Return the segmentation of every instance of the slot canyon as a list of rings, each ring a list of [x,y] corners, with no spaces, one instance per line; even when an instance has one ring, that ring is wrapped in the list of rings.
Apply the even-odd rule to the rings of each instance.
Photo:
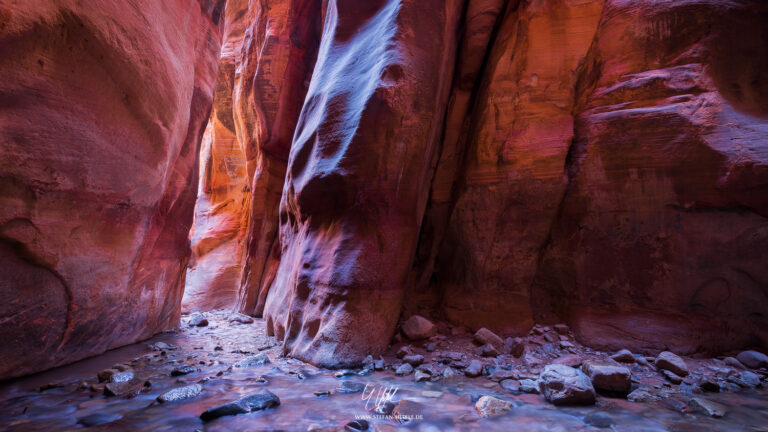
[[[213,431],[768,431],[768,1],[755,0],[0,0],[0,430]]]

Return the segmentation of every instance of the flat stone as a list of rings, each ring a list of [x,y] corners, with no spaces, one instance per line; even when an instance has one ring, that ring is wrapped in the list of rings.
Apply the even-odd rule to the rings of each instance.
[[[424,412],[424,405],[415,401],[407,399],[402,399],[397,405],[393,411],[392,415],[396,417],[401,423],[409,423],[420,420]]]
[[[231,323],[246,324],[250,324],[254,322],[254,319],[250,316],[243,314],[238,313],[234,313],[229,316],[229,322]]]
[[[427,339],[433,336],[437,333],[437,328],[431,321],[419,315],[412,315],[402,324],[402,332],[408,339],[413,340]]]
[[[638,388],[627,395],[627,400],[638,403],[642,402],[646,402],[658,399],[657,397],[650,393],[648,389],[644,388]]]
[[[280,405],[280,399],[274,394],[268,390],[265,390],[243,397],[235,401],[215,406],[202,413],[199,417],[204,421],[208,421],[225,416],[243,414],[255,411],[262,410]]]
[[[173,402],[198,396],[202,392],[203,388],[201,384],[195,384],[187,386],[172,389],[160,395],[156,400],[161,403]]]
[[[583,362],[583,357],[579,355],[575,354],[570,354],[563,356],[559,357],[552,362],[554,364],[558,364],[565,365],[571,367],[576,367],[580,366]]]
[[[414,374],[414,378],[415,382],[421,382],[428,381],[432,378],[432,374],[422,369],[417,369]]]
[[[481,417],[494,417],[503,415],[510,411],[514,406],[512,403],[492,396],[482,396],[475,404],[475,409]]]
[[[694,397],[689,402],[689,406],[694,409],[701,411],[713,417],[717,417],[717,418],[725,416],[727,412],[727,408],[722,405],[708,400],[704,398]]]
[[[410,355],[404,356],[402,360],[406,363],[407,363],[415,367],[421,365],[424,361],[424,357],[421,355],[417,354],[414,354]]]
[[[363,392],[365,388],[365,384],[353,381],[346,380],[341,382],[337,389],[337,393],[359,393]]]
[[[740,352],[735,358],[741,363],[747,367],[753,369],[768,368],[768,356],[760,352],[752,350]]]
[[[104,387],[104,395],[109,396],[122,396],[130,394],[136,391],[137,387],[131,383],[125,382],[120,382],[118,383],[107,383]]]
[[[384,370],[386,366],[385,360],[384,359],[380,357],[380,358],[374,361],[374,370],[379,371]]]
[[[354,370],[350,369],[341,369],[343,370],[339,370],[334,373],[334,377],[338,378],[342,378],[350,376],[356,376],[357,374],[358,373]]]
[[[659,354],[659,355],[654,362],[657,368],[661,369],[668,370],[682,377],[687,376],[689,373],[688,368],[684,360],[680,357],[669,351],[666,351]]]
[[[464,374],[468,377],[472,377],[472,378],[480,376],[482,373],[482,363],[478,360],[471,360],[468,366],[464,370]]]
[[[541,389],[544,395],[546,400],[556,405],[589,405],[594,404],[596,395],[590,379],[582,372],[577,369],[562,365],[547,365],[542,372],[539,379]]]
[[[256,355],[248,357],[235,363],[234,367],[238,368],[242,368],[257,367],[267,365],[271,363],[270,359],[266,353],[260,353]]]
[[[632,382],[630,370],[627,367],[602,364],[587,361],[582,366],[582,370],[590,379],[594,388],[600,391],[615,393],[626,395],[631,389]]]
[[[507,370],[498,368],[492,372],[489,378],[493,381],[499,382],[505,380],[514,379],[518,379],[519,377],[518,373],[513,370]]]
[[[365,420],[355,420],[346,424],[344,430],[353,432],[358,431],[362,432],[363,431],[369,431],[369,422]]]
[[[482,345],[489,344],[493,345],[500,353],[504,348],[504,341],[497,335],[493,332],[485,328],[482,328],[474,334],[474,340]]]
[[[610,357],[613,360],[622,363],[635,363],[635,359],[634,355],[630,351],[626,349],[622,349]]]
[[[514,392],[516,392],[515,393],[520,391],[520,384],[518,380],[514,379],[507,379],[500,382],[501,387],[507,391]]]

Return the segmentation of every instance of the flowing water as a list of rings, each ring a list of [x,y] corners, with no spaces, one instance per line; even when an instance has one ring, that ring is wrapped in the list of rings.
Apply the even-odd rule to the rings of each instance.
[[[355,420],[365,419],[373,431],[449,431],[454,430],[523,431],[768,431],[768,392],[760,389],[699,395],[727,407],[723,418],[714,418],[688,407],[691,396],[676,392],[664,400],[642,403],[599,396],[597,405],[589,407],[554,407],[537,394],[512,394],[488,379],[459,376],[436,382],[415,383],[413,375],[398,377],[390,369],[363,376],[334,377],[334,371],[319,369],[292,359],[280,358],[278,345],[265,335],[263,321],[245,325],[212,318],[210,326],[163,334],[149,341],[111,351],[101,356],[0,385],[0,431],[54,431],[80,429],[90,425],[89,430],[180,431],[344,430],[345,425]],[[266,388],[280,398],[281,404],[275,408],[203,422],[198,416],[208,408]],[[124,364],[133,368],[139,383],[133,391],[121,396],[105,396],[95,376],[100,371],[116,364]],[[482,395],[492,395],[515,403],[510,412],[495,418],[479,418],[472,402]],[[190,399],[160,404],[154,400],[169,389],[198,382],[203,385],[203,393]],[[410,420],[375,414],[377,396],[401,404],[400,413],[409,415]],[[272,364],[247,368],[231,368],[235,362],[259,352],[267,353],[272,358]],[[343,393],[336,390],[343,380],[360,383],[366,388],[362,393]],[[195,365],[199,371],[177,377],[170,376],[170,371],[181,364]],[[176,350],[151,350],[149,344],[163,342],[178,346]]]

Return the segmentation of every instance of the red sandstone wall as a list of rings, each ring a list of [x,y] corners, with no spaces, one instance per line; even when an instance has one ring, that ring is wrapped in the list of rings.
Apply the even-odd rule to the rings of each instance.
[[[107,349],[136,341],[177,325],[189,247],[187,238],[194,204],[199,140],[212,103],[220,37],[219,23],[224,1],[196,0],[71,1],[67,0],[1,1],[0,6],[0,299],[0,378],[22,375],[100,353]]]

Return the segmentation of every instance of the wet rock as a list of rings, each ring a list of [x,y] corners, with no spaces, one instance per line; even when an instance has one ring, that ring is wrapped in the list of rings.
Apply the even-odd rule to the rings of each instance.
[[[447,367],[442,371],[441,375],[441,379],[445,380],[449,380],[454,379],[460,376],[458,372],[454,369],[451,367]]]
[[[257,367],[267,365],[272,363],[266,353],[260,353],[256,355],[246,358],[236,363],[235,363],[234,367],[238,368],[242,368]]]
[[[635,359],[634,355],[628,349],[623,349],[609,357],[613,360],[622,363],[635,363]]]
[[[520,391],[524,393],[534,394],[538,394],[540,391],[539,386],[537,381],[530,379],[523,379],[519,381],[520,386],[519,387]]]
[[[477,360],[472,360],[469,364],[464,370],[464,374],[468,377],[472,377],[472,378],[480,376],[482,372],[483,367],[481,362]]]
[[[743,371],[736,375],[729,377],[729,381],[733,382],[744,388],[753,388],[757,387],[761,385],[760,378],[757,374],[749,371]]]
[[[408,355],[413,355],[414,353],[413,349],[410,345],[406,345],[401,347],[400,347],[396,353],[396,357],[400,359],[401,359]]]
[[[406,363],[407,363],[415,367],[420,365],[424,362],[424,358],[422,355],[415,354],[411,355],[404,356],[402,360]]]
[[[496,357],[501,353],[491,344],[486,344],[481,347],[480,348],[480,355],[484,357]]]
[[[109,382],[113,375],[119,372],[115,369],[107,369],[100,371],[97,375],[98,381],[101,382]]]
[[[377,405],[374,411],[376,414],[383,415],[391,415],[394,410],[396,406],[394,403],[390,402],[385,402]]]
[[[517,372],[513,370],[508,370],[497,368],[490,374],[489,378],[493,381],[499,382],[505,380],[514,379],[518,379],[519,377]]]
[[[149,346],[151,350],[158,351],[164,351],[177,350],[178,346],[168,344],[164,342],[157,342],[150,345]]]
[[[627,400],[638,403],[651,401],[659,398],[654,395],[646,388],[638,388],[627,395]]]
[[[662,375],[670,382],[674,384],[679,384],[683,382],[683,378],[673,372],[672,372],[668,370],[661,370]]]
[[[514,406],[512,403],[492,396],[482,396],[475,404],[475,409],[481,417],[493,417],[503,415],[510,411]]]
[[[207,318],[203,314],[199,312],[195,312],[190,315],[188,322],[189,327],[201,327],[208,326],[209,322]]]
[[[406,363],[405,363],[401,365],[396,369],[395,374],[399,376],[403,376],[411,374],[413,372],[413,368],[410,364]]]
[[[428,381],[432,378],[432,374],[425,369],[417,369],[414,374],[414,378],[415,382],[421,382]]]
[[[710,392],[719,392],[721,387],[719,383],[715,380],[707,376],[701,378],[699,382],[699,386],[702,390]]]
[[[615,423],[614,419],[606,413],[600,412],[595,412],[587,415],[584,419],[584,424],[598,428],[611,428]]]
[[[400,423],[410,423],[414,421],[419,420],[423,417],[424,409],[424,405],[418,402],[408,399],[402,399],[397,405],[391,414],[396,417]]]
[[[175,368],[171,371],[170,375],[175,377],[176,376],[181,376],[196,372],[199,370],[195,367],[190,365],[183,365]]]
[[[348,431],[368,431],[369,429],[369,425],[368,421],[364,420],[355,420],[350,422],[345,425],[345,430]]]
[[[334,373],[334,377],[338,378],[342,378],[350,376],[354,376],[357,375],[357,372],[351,369],[344,369],[337,371]]]
[[[124,372],[120,372],[113,374],[112,375],[108,380],[110,382],[115,383],[128,382],[134,379],[135,376],[133,371],[124,371]]]
[[[384,359],[380,357],[379,359],[374,361],[374,369],[377,371],[385,370],[386,364]]]
[[[107,383],[104,387],[104,395],[109,396],[122,396],[130,394],[136,392],[137,390],[136,386],[128,382],[120,382],[118,383]]]
[[[504,341],[497,335],[493,332],[485,328],[482,328],[474,334],[474,340],[482,345],[490,344],[494,346],[498,352],[504,349]]]
[[[569,332],[569,327],[565,324],[557,324],[553,326],[553,328],[558,334],[563,335],[567,335]]]
[[[508,338],[504,341],[507,349],[507,352],[515,357],[520,357],[524,354],[525,348],[525,344],[522,338],[517,337],[515,338]]]
[[[267,390],[262,391],[248,395],[237,400],[210,408],[201,414],[200,417],[203,421],[208,421],[225,416],[243,414],[255,411],[262,410],[280,405],[280,399],[273,393]]]
[[[231,314],[229,318],[229,322],[231,323],[244,324],[250,324],[254,322],[254,319],[250,316],[243,314],[235,313],[237,314]]]
[[[571,367],[577,367],[581,365],[584,360],[582,356],[575,354],[571,354],[559,357],[552,362],[554,364],[558,364],[565,365]]]
[[[428,352],[434,352],[436,348],[436,344],[434,342],[430,342],[425,346],[425,350]]]
[[[94,413],[96,414],[92,414],[78,418],[76,423],[86,428],[105,424],[110,423],[119,419],[123,417],[118,414]]]
[[[595,401],[595,391],[589,378],[582,372],[576,369],[563,365],[547,365],[542,372],[539,379],[541,389],[547,401],[557,405],[592,405]]]
[[[413,340],[426,339],[434,336],[437,332],[437,327],[429,320],[419,315],[413,315],[405,321],[402,326],[402,332],[408,339]]]
[[[687,376],[689,373],[688,368],[684,360],[680,357],[669,351],[666,351],[659,354],[654,363],[657,368],[670,371],[682,377]]]
[[[559,346],[561,349],[565,349],[574,348],[575,346],[574,344],[566,340],[567,341],[561,341],[559,342]]]
[[[631,373],[629,369],[625,367],[602,364],[591,362],[585,362],[582,367],[583,372],[590,378],[593,386],[596,390],[625,395],[631,390]]]
[[[515,393],[520,391],[520,384],[518,380],[514,379],[506,379],[500,382],[501,387],[507,391],[514,392],[516,392]]]
[[[202,392],[203,388],[201,384],[194,384],[192,385],[186,386],[172,389],[158,396],[157,401],[161,403],[173,402],[198,396]]]
[[[757,351],[750,350],[739,353],[735,358],[741,363],[747,367],[754,369],[764,368],[768,367],[768,355],[762,353]]]
[[[359,393],[363,392],[365,388],[365,384],[358,382],[346,380],[341,382],[337,388],[337,393]]]
[[[723,417],[727,412],[727,408],[722,405],[708,400],[704,398],[694,397],[689,402],[689,406],[694,409],[705,413],[710,416],[715,417]]]
[[[726,357],[724,360],[725,364],[734,368],[740,369],[744,370],[747,367],[744,365],[734,357]]]
[[[320,390],[313,392],[313,395],[317,397],[325,397],[330,396],[331,392],[330,390]]]

